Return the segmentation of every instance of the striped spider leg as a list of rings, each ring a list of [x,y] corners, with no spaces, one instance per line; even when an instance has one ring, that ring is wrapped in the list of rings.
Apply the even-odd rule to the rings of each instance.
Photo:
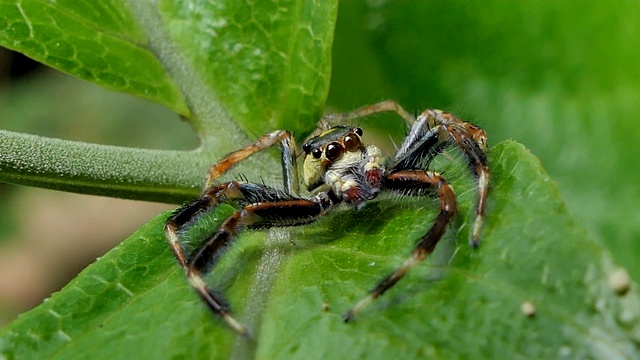
[[[329,200],[321,194],[308,200],[296,196],[297,178],[293,139],[288,131],[276,131],[260,137],[255,143],[230,154],[209,168],[204,192],[199,198],[181,207],[170,216],[165,225],[165,234],[178,262],[185,272],[190,284],[212,312],[220,317],[239,334],[249,336],[250,330],[233,317],[224,298],[208,286],[203,278],[215,264],[224,249],[233,243],[239,230],[245,227],[254,228],[300,225],[310,222],[327,211],[330,206]],[[215,180],[239,162],[252,155],[277,144],[281,145],[284,187],[284,191],[261,184],[256,184],[240,181],[233,181],[215,185]],[[200,214],[211,211],[222,202],[231,203],[240,209],[227,219],[188,257],[180,242],[180,231],[191,224]]]

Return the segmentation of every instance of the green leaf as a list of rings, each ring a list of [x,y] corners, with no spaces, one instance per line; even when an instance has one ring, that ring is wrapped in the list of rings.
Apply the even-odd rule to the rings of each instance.
[[[204,138],[218,134],[223,123],[214,117],[223,116],[220,101],[249,134],[258,135],[276,128],[283,128],[302,133],[310,132],[310,125],[320,114],[328,89],[331,60],[329,49],[332,43],[336,9],[336,2],[317,3],[300,0],[269,0],[253,4],[238,1],[192,2],[167,0],[158,2],[117,0],[79,5],[74,1],[43,2],[38,0],[16,1],[2,0],[0,4],[0,44],[23,53],[50,66],[107,87],[144,97],[163,104],[186,116],[194,116],[193,125]]]
[[[482,244],[476,251],[467,246],[469,204],[474,196],[467,182],[450,177],[460,197],[461,210],[446,238],[439,245],[434,255],[368,308],[352,323],[344,325],[340,315],[381,278],[404,260],[414,241],[427,230],[437,210],[432,201],[394,197],[372,202],[360,211],[339,209],[316,224],[290,231],[246,232],[224,258],[209,281],[227,294],[239,317],[254,328],[254,341],[239,338],[218,319],[213,318],[190,290],[163,237],[162,226],[167,214],[157,217],[85,271],[60,292],[3,330],[0,336],[0,350],[5,358],[229,358],[416,358],[493,358],[508,355],[526,358],[589,358],[636,357],[640,340],[640,303],[635,282],[625,296],[616,295],[606,281],[615,268],[607,251],[590,237],[569,215],[557,189],[540,164],[523,146],[508,140],[491,149],[492,186]],[[230,208],[222,207],[209,219],[199,223],[196,232],[212,227],[230,213]],[[536,308],[534,317],[526,317],[519,308],[528,301]]]
[[[148,200],[180,202],[194,193],[212,161],[236,149],[237,144],[279,128],[303,135],[312,131],[327,96],[331,61],[330,53],[337,6],[335,1],[285,0],[260,1],[259,5],[232,0],[211,2],[201,1],[115,1],[79,6],[73,1],[42,2],[38,0],[12,1],[0,0],[0,43],[59,69],[108,87],[155,100],[188,117],[201,140],[201,147],[191,152],[165,152],[118,148],[39,138],[4,132],[0,155],[0,181],[47,187],[53,189]],[[278,173],[275,158],[249,161],[253,169],[267,178]],[[34,148],[39,156],[31,156]]]
[[[128,9],[124,1],[116,0],[86,3],[80,4],[74,0],[46,1],[23,1],[1,0],[0,5],[0,44],[14,50],[19,51],[43,63],[68,73],[115,90],[131,93],[163,104],[184,115],[189,115],[189,111],[182,95],[159,59],[148,47],[147,40],[135,16]]]
[[[227,1],[201,2],[189,7],[178,1],[160,1],[159,11],[177,47],[189,58],[192,65],[248,134],[256,136],[278,129],[285,129],[298,133],[309,133],[321,113],[328,91],[331,60],[330,52],[335,21],[336,6],[335,2],[322,2],[295,0],[269,0],[252,3],[231,0]],[[217,133],[221,130],[211,128]]]
[[[640,253],[640,222],[636,209],[639,202],[640,158],[636,150],[640,132],[637,122],[640,99],[640,71],[638,66],[640,33],[635,26],[640,3],[635,1],[617,1],[614,6],[605,1],[581,2],[518,2],[496,1],[459,1],[387,2],[383,3],[341,2],[334,49],[334,68],[329,103],[344,110],[385,98],[397,100],[409,110],[434,107],[451,111],[484,127],[491,143],[513,138],[532,149],[558,184],[571,213],[598,239],[609,247],[617,260],[627,267],[635,279],[640,278],[640,265],[636,254]]]

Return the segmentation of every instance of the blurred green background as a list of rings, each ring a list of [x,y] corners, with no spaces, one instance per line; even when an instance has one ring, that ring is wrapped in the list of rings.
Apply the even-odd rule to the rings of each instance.
[[[522,2],[500,1],[418,1],[346,1],[340,4],[333,53],[333,71],[327,111],[347,110],[386,99],[395,99],[411,112],[431,107],[451,111],[486,128],[492,145],[510,137],[523,143],[535,153],[558,184],[572,214],[600,241],[612,251],[615,259],[629,271],[636,280],[640,278],[639,252],[640,216],[636,210],[639,199],[640,157],[635,144],[640,137],[637,112],[640,98],[640,54],[639,3],[632,1],[540,1]],[[75,273],[166,206],[59,193],[0,184],[0,277],[0,319],[10,320],[15,314],[40,302],[49,292],[61,287]],[[24,60],[3,50],[0,54],[0,128],[61,138],[108,144],[167,149],[189,149],[197,146],[197,138],[175,114],[151,103],[108,91],[47,69],[20,70]],[[380,116],[366,124],[378,130],[378,138],[402,139],[404,127],[394,116]],[[20,296],[7,293],[18,286],[28,287]],[[105,236],[87,236],[92,231]],[[85,239],[97,239],[96,244],[88,243]]]
[[[499,1],[343,2],[340,8],[333,53],[333,73],[328,104],[340,110],[392,97],[411,110],[435,107],[448,110],[477,123],[487,130],[492,145],[509,137],[523,143],[540,158],[545,168],[557,182],[571,212],[592,234],[612,251],[615,259],[628,269],[635,279],[640,278],[640,214],[637,210],[640,199],[640,153],[636,145],[640,137],[639,117],[640,98],[640,3],[633,1],[535,1],[519,2]]]
[[[175,206],[73,194],[0,183],[0,292],[0,325],[12,320],[17,314],[37,305],[52,292],[59,289],[85,267],[114,246],[136,229],[159,212]],[[40,65],[16,53],[0,48],[0,128],[8,130],[59,138],[105,144],[164,149],[190,149],[198,146],[197,136],[174,113],[158,105],[123,94],[112,92]]]

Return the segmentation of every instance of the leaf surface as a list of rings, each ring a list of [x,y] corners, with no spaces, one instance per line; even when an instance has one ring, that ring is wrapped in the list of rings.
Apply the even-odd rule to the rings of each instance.
[[[285,129],[299,133],[310,132],[310,127],[320,115],[328,91],[331,60],[330,52],[335,21],[336,4],[331,1],[273,0],[254,2],[234,1],[194,2],[192,6],[185,6],[182,1],[160,1],[159,9],[168,30],[178,47],[196,70],[248,134],[255,136],[278,129]],[[208,129],[219,133],[220,129]]]
[[[0,4],[0,44],[23,53],[50,66],[92,82],[158,102],[189,118],[204,142],[212,136],[219,143],[219,131],[237,132],[226,111],[253,137],[277,128],[285,128],[295,132],[308,133],[313,122],[320,114],[328,89],[331,60],[330,52],[337,4],[333,1],[321,2],[301,0],[269,0],[255,3],[232,1],[142,1],[112,0],[104,2],[78,5],[76,1],[2,0]]]
[[[23,1],[1,0],[0,5],[0,43],[4,46],[21,52],[39,61],[65,72],[112,89],[138,95],[161,103],[184,115],[189,115],[189,111],[183,97],[161,62],[148,46],[146,37],[137,19],[122,0],[80,3],[72,0],[48,1],[31,0]]]
[[[212,317],[187,285],[168,248],[161,229],[166,214],[157,217],[89,268],[60,292],[4,329],[0,336],[0,350],[6,358],[121,358],[142,357],[165,358],[336,358],[446,358],[495,357],[507,353],[528,358],[586,357],[597,359],[637,356],[640,304],[635,283],[627,295],[618,297],[606,281],[615,268],[606,249],[591,239],[569,215],[557,189],[538,162],[523,146],[507,140],[491,149],[492,184],[487,221],[480,248],[474,251],[467,246],[469,204],[474,196],[467,183],[452,179],[460,198],[460,213],[434,255],[368,308],[353,323],[343,324],[341,314],[408,255],[414,241],[426,231],[437,211],[432,201],[408,200],[395,197],[372,202],[360,211],[338,210],[316,224],[287,232],[247,232],[240,238],[208,280],[227,295],[238,317],[254,328],[254,341],[237,338],[222,322]],[[232,210],[223,206],[211,218],[198,223],[196,233],[216,225]],[[528,318],[520,311],[523,302],[532,302],[536,315]]]

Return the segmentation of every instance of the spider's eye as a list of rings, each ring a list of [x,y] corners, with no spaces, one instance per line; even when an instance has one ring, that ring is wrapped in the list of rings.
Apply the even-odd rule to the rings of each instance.
[[[350,135],[344,136],[343,143],[345,147],[348,151],[355,151],[360,149],[361,147],[361,142],[358,136]]]
[[[325,155],[328,160],[332,162],[333,162],[341,157],[344,150],[342,146],[338,143],[333,142],[335,143],[328,144],[325,150]]]
[[[360,128],[355,128],[354,131],[358,136],[362,136],[363,132],[364,131]]]
[[[312,151],[312,153],[313,157],[317,159],[321,157],[322,151],[318,148],[317,148]]]
[[[311,149],[311,145],[309,143],[305,143],[302,148],[304,152],[308,154],[309,153]]]

